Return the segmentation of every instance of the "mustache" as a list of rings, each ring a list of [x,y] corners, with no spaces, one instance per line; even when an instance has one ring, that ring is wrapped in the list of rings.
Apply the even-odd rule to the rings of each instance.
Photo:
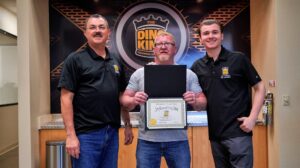
[[[162,53],[168,53],[168,50],[166,49],[160,49],[159,52]]]
[[[101,32],[96,32],[93,36],[93,37],[98,36],[102,37],[103,36]]]

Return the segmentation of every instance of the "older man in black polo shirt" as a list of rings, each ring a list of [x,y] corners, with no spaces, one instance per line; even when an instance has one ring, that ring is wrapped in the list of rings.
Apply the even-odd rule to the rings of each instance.
[[[124,72],[118,56],[110,53],[106,47],[106,42],[110,33],[110,31],[107,20],[101,15],[96,14],[87,18],[84,34],[89,45],[84,49],[70,54],[65,61],[58,87],[61,91],[61,110],[67,134],[66,145],[66,150],[72,157],[72,167],[85,168],[103,167],[104,168],[116,168],[118,155],[118,129],[120,126],[120,108],[119,97],[121,92],[123,92],[127,84],[125,81]],[[130,144],[133,138],[131,130],[131,127],[125,127],[125,135],[127,139],[125,143]],[[125,113],[127,119],[129,119],[128,114]]]
[[[265,92],[264,84],[253,66],[247,57],[243,53],[229,51],[220,45],[223,39],[222,26],[215,20],[204,20],[200,25],[200,40],[205,47],[207,52],[205,57],[197,61],[193,64],[192,69],[198,76],[200,84],[207,99],[207,107],[209,134],[215,165],[218,168],[232,167],[253,168],[252,130],[255,125],[258,115],[263,103]],[[251,96],[249,86],[254,88],[253,104],[251,108]]]

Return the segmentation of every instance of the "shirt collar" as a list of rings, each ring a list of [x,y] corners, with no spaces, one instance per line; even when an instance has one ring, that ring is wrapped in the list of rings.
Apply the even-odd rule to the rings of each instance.
[[[221,47],[221,51],[216,61],[214,62],[221,61],[226,61],[228,57],[228,53],[229,53],[227,49],[222,46]],[[210,57],[207,55],[207,51],[205,55],[203,58],[203,62],[206,63],[214,61],[212,60],[214,59]]]
[[[87,50],[93,59],[103,59],[103,57],[98,55],[88,44],[87,46]],[[107,48],[105,46],[106,55],[105,60],[107,60],[111,59],[110,55]]]

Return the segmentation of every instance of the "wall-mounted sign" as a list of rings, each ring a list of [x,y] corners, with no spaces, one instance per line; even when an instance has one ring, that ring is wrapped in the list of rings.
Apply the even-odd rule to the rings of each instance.
[[[175,35],[178,50],[175,58],[175,62],[179,60],[186,53],[189,40],[189,31],[188,26],[184,17],[175,7],[167,3],[163,2],[138,2],[127,7],[120,15],[115,26],[115,34],[113,42],[116,42],[116,47],[121,56],[128,65],[135,69],[139,68],[143,66],[147,63],[153,60],[153,55],[154,39],[156,35],[159,30],[164,30],[169,32]]]

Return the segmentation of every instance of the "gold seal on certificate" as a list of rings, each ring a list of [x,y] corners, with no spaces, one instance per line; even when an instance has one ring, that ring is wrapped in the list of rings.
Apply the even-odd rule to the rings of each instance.
[[[185,101],[181,98],[149,98],[146,104],[146,128],[151,130],[152,129],[185,129],[187,125],[186,110],[186,105]]]

